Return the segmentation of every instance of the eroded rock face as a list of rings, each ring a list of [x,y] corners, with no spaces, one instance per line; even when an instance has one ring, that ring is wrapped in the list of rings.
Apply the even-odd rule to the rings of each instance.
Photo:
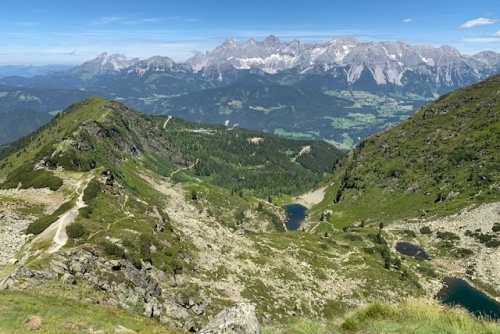
[[[260,332],[259,325],[255,312],[255,306],[251,303],[239,303],[221,312],[210,321],[206,326],[202,328],[199,334],[257,334]]]
[[[40,285],[50,280],[54,281],[58,280],[69,285],[78,284],[86,284],[105,293],[105,298],[97,300],[84,300],[89,302],[122,307],[128,309],[140,307],[146,316],[156,318],[172,327],[181,328],[188,331],[197,331],[201,326],[197,325],[197,317],[203,315],[210,304],[210,298],[203,293],[199,295],[186,295],[182,275],[171,276],[153,266],[149,263],[144,263],[139,270],[131,262],[124,259],[117,260],[103,258],[97,251],[90,249],[75,248],[62,251],[54,255],[47,269],[43,271],[20,267],[0,283],[0,289],[17,289],[21,290]],[[166,290],[162,289],[162,283]]]

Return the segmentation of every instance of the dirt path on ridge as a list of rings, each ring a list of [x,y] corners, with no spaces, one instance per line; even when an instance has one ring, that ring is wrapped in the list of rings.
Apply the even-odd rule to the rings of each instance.
[[[188,170],[194,167],[198,164],[199,160],[200,159],[196,159],[195,163],[194,163],[191,165],[187,167],[180,168],[170,174],[170,178],[172,178],[173,175],[183,170]]]
[[[165,129],[168,123],[172,118],[172,116],[168,116],[167,120],[165,121],[163,125],[163,129]]]
[[[79,209],[86,206],[83,200],[84,191],[90,181],[94,177],[91,175],[84,180],[78,182],[75,192],[78,196],[75,204],[72,208],[62,215],[43,232],[33,239],[31,243],[33,245],[34,243],[52,238],[52,243],[47,252],[52,253],[56,252],[67,243],[68,239],[66,232],[66,227],[74,221],[79,212]]]

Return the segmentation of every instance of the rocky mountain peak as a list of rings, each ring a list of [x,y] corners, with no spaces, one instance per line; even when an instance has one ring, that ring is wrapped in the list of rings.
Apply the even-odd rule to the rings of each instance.
[[[232,37],[227,37],[223,43],[222,46],[230,47],[233,46],[239,45],[239,43]]]
[[[492,51],[484,51],[474,55],[473,58],[487,65],[488,66],[492,66],[500,64],[500,54]]]
[[[439,50],[447,54],[454,55],[452,56],[460,57],[462,56],[460,52],[455,48],[451,46],[447,45],[442,45],[444,46],[439,47]]]
[[[280,39],[273,35],[269,35],[263,42],[265,44],[269,46],[276,46],[280,44],[281,44]]]
[[[86,62],[85,63],[70,70],[69,73],[73,75],[82,75],[84,78],[102,74],[116,73],[123,69],[128,68],[138,63],[139,59],[138,58],[128,59],[125,55],[116,53],[110,55],[106,52],[103,52],[95,58]]]
[[[101,68],[105,70],[112,70],[117,71],[130,66],[138,62],[138,59],[136,58],[129,60],[127,58],[124,54],[115,53],[110,55],[109,56],[107,52],[103,52],[98,56],[94,59],[86,63],[100,64]]]
[[[172,69],[176,64],[171,58],[162,56],[154,56],[145,60],[139,61],[136,65],[129,68],[127,72],[136,72],[140,75],[145,75],[143,74],[149,71],[158,72],[163,72],[167,70]]]

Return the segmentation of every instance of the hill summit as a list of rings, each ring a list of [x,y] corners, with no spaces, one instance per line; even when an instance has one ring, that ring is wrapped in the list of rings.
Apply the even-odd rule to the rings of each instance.
[[[336,163],[329,200],[334,211],[345,213],[345,221],[367,217],[371,220],[389,220],[448,214],[469,206],[489,202],[498,201],[500,194],[500,179],[498,173],[500,169],[500,160],[497,153],[500,148],[500,76],[493,76],[485,81],[466,87],[443,96],[418,111],[407,120],[395,127],[370,137],[364,141],[355,149]]]

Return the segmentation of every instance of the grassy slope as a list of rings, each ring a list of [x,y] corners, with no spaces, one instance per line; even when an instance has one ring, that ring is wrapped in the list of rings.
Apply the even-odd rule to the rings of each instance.
[[[91,332],[108,333],[117,333],[121,326],[137,332],[146,333],[182,333],[183,331],[171,329],[153,320],[139,315],[109,307],[99,306],[68,299],[45,296],[41,299],[39,295],[15,291],[2,290],[0,294],[0,333],[7,333],[12,334],[36,332],[41,333],[87,333]],[[34,324],[29,323],[29,316],[35,316],[41,319],[40,329],[33,329]]]
[[[364,308],[360,308],[344,318],[338,318],[331,322],[325,323],[314,322],[304,319],[297,320],[282,327],[266,327],[262,329],[262,334],[306,334],[343,333],[400,334],[430,334],[453,333],[457,334],[482,333],[496,334],[500,332],[500,327],[498,323],[472,317],[466,312],[458,308],[443,307],[435,304],[429,304],[425,301],[412,299],[396,304],[390,304],[378,302]]]
[[[266,325],[261,328],[261,334],[322,334],[326,332],[333,333],[368,333],[377,334],[400,333],[427,334],[450,333],[462,334],[475,333],[486,333],[493,334],[500,333],[500,327],[498,323],[490,322],[474,318],[460,309],[439,306],[420,300],[408,300],[398,304],[376,303],[364,308],[360,308],[344,317],[337,316],[326,322],[320,322],[304,318],[296,319],[282,325]],[[124,327],[136,332],[147,333],[183,333],[185,332],[169,328],[153,320],[128,312],[114,308],[94,305],[61,298],[47,297],[41,298],[37,295],[15,291],[0,291],[0,333],[31,333],[29,318],[35,316],[42,320],[37,333],[60,333],[64,332],[79,333],[87,333],[91,331],[98,331],[102,333],[115,333]]]
[[[103,253],[106,257],[123,256],[129,260],[148,259],[156,267],[171,273],[181,274],[188,281],[182,289],[196,293],[200,291],[210,294],[214,305],[207,315],[236,300],[247,299],[257,304],[259,317],[266,313],[270,315],[273,322],[289,322],[292,314],[315,318],[332,319],[351,310],[361,302],[383,299],[394,301],[405,297],[392,291],[403,291],[405,296],[422,296],[426,293],[421,284],[434,280],[435,276],[418,270],[424,265],[419,261],[410,258],[387,271],[380,253],[384,247],[373,242],[377,229],[367,227],[356,232],[339,232],[332,235],[318,235],[298,232],[294,233],[263,232],[277,230],[272,218],[279,209],[266,202],[262,211],[258,211],[259,200],[247,192],[237,193],[195,180],[185,170],[174,175],[185,173],[186,182],[175,184],[169,176],[174,169],[159,154],[152,156],[160,162],[152,166],[150,154],[120,156],[116,150],[105,156],[106,146],[94,150],[96,161],[119,163],[115,167],[120,186],[104,189],[85,201],[89,207],[83,210],[76,220],[86,228],[83,236],[70,240],[68,247],[96,244],[106,247],[107,237],[119,239],[127,248],[125,254],[117,254],[115,248]],[[46,294],[78,299],[85,285],[67,286],[62,290],[59,283],[42,291]],[[102,121],[110,110],[100,99],[85,101],[93,106],[91,116],[75,114],[83,120],[92,117]],[[35,153],[31,150],[10,157],[8,161],[24,163],[36,156],[36,144],[39,140],[35,138],[33,142]],[[61,117],[55,127],[64,135],[73,133],[77,125]],[[48,258],[40,257],[27,263],[34,268],[42,268],[49,262]],[[60,134],[53,129],[40,135],[47,140],[59,138]],[[126,143],[145,148],[129,132]],[[166,231],[157,233],[153,229],[158,222],[166,223]],[[161,128],[166,120],[151,118],[142,121],[152,122]],[[158,251],[154,252],[140,244],[154,245]],[[384,238],[392,242],[393,236],[382,231]],[[197,192],[197,200],[190,199],[193,189]],[[66,172],[55,172],[63,178]],[[393,259],[398,256],[388,249]],[[113,112],[109,117],[118,117]],[[124,141],[113,141],[118,144]]]
[[[335,167],[326,200],[316,208],[315,215],[327,209],[333,210],[332,222],[338,226],[344,226],[363,220],[370,222],[388,222],[398,219],[451,214],[464,207],[477,204],[500,200],[499,181],[500,159],[497,153],[500,148],[500,98],[498,94],[500,87],[500,76],[495,76],[485,81],[459,90],[444,96],[420,110],[400,125],[367,139],[357,148],[338,162]]]

